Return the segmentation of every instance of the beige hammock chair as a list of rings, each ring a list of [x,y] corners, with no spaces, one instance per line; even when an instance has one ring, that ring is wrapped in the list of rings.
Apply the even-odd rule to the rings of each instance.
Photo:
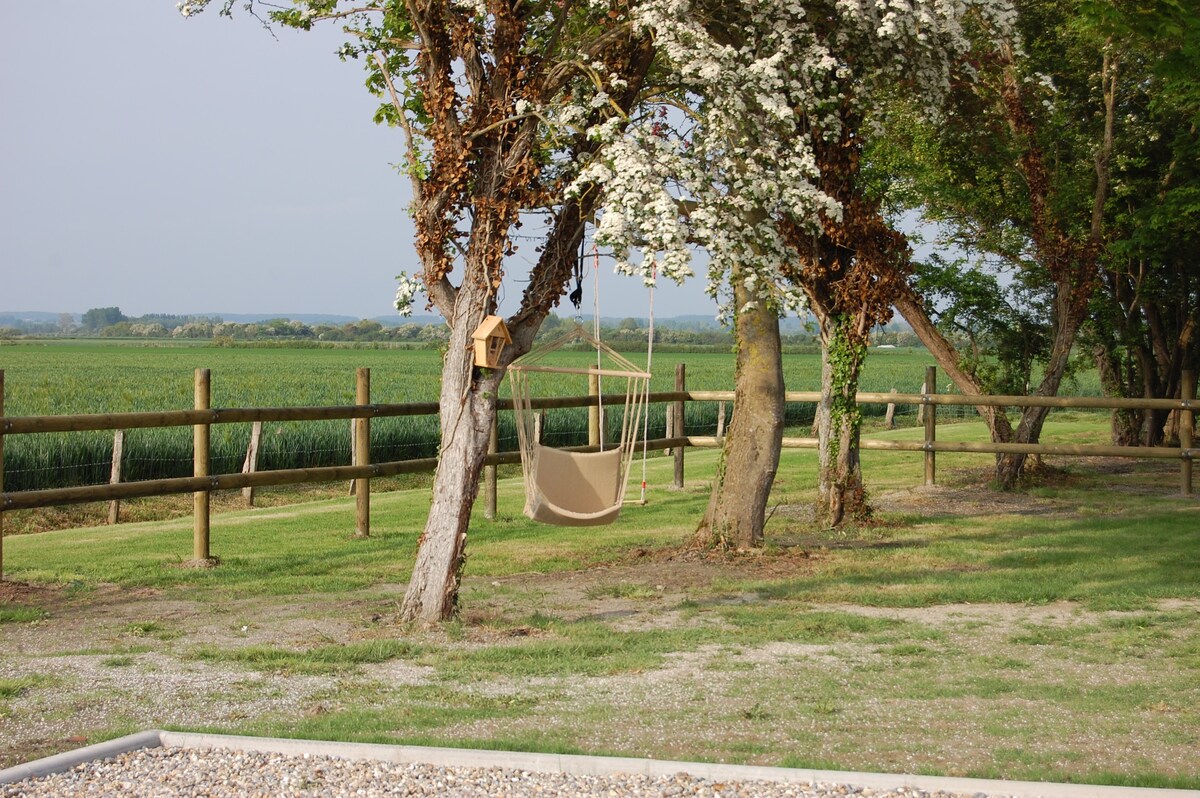
[[[650,374],[638,368],[577,324],[570,332],[541,346],[513,362],[508,371],[516,420],[526,494],[525,515],[536,521],[561,526],[588,526],[609,524],[618,517],[625,495],[627,480],[645,407]],[[531,406],[530,381],[540,374],[597,375],[602,387],[599,395],[601,426],[600,446],[559,449],[543,445],[536,438],[536,412]],[[623,387],[623,413],[621,419],[619,443],[604,444],[605,381]],[[588,342],[596,351],[597,363],[588,367],[546,365],[545,358],[567,345],[578,341]]]

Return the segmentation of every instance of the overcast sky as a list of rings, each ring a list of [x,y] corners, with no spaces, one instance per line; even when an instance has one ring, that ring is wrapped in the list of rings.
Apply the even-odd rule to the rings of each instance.
[[[391,167],[402,159],[402,134],[370,121],[377,101],[363,88],[364,73],[359,62],[342,63],[333,53],[344,39],[333,26],[306,34],[280,29],[278,42],[245,13],[230,21],[211,10],[185,21],[170,0],[42,0],[6,3],[0,14],[0,311],[81,312],[89,308],[117,305],[129,316],[147,313],[327,313],[366,317],[392,312],[395,273],[418,270],[408,216],[408,181]],[[611,277],[601,284],[601,314],[607,316],[647,316],[647,294],[634,279]],[[654,299],[656,315],[716,314],[697,279],[683,288],[663,286]],[[509,264],[505,311],[518,301],[532,248],[528,247]]]

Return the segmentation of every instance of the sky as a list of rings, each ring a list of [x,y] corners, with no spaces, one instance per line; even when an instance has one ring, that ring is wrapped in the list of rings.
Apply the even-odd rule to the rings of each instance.
[[[173,0],[40,0],[34,3],[6,3],[0,14],[0,311],[82,312],[93,307],[119,306],[127,316],[149,313],[326,313],[368,318],[392,313],[396,273],[419,271],[407,209],[409,182],[393,168],[402,158],[402,133],[371,122],[377,102],[364,87],[361,63],[341,61],[333,54],[345,38],[335,26],[309,32],[277,30],[278,41],[246,13],[220,18],[214,8],[188,20],[180,16]],[[649,294],[636,279],[611,275],[611,265],[601,265],[600,315],[647,317]],[[699,277],[684,286],[662,285],[654,295],[655,315],[716,314]],[[502,311],[514,312],[530,262],[520,252],[508,265]],[[591,313],[592,289],[588,284],[585,311]]]

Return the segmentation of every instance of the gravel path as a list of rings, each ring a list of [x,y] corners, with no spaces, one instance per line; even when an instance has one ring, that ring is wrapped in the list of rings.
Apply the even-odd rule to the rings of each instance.
[[[863,798],[983,798],[912,789],[884,791],[829,784],[790,784],[762,781],[716,782],[682,774],[653,778],[641,775],[583,776],[558,773],[538,773],[498,768],[451,768],[420,764],[396,764],[315,756],[301,756],[163,747],[138,750],[115,758],[85,763],[67,772],[0,786],[0,798],[61,798],[73,796],[136,798],[142,796],[159,798],[193,796],[212,798],[298,796],[443,796],[453,798],[573,796],[615,798],[694,796],[708,798],[751,796],[758,798],[828,798],[851,795]]]

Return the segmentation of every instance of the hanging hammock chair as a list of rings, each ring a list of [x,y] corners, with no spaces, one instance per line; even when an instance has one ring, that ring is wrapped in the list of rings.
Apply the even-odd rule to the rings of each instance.
[[[535,521],[562,526],[589,526],[612,523],[620,513],[646,399],[650,374],[639,369],[577,324],[570,332],[541,346],[515,361],[509,367],[510,386],[516,418],[526,496],[525,514]],[[619,443],[605,444],[605,397],[602,389],[599,396],[601,425],[600,446],[559,449],[542,445],[536,434],[536,412],[531,406],[531,383],[539,383],[538,374],[597,375],[603,387],[606,380],[623,388],[623,410],[621,418]],[[549,366],[545,361],[549,355],[578,340],[591,345],[597,353],[597,363],[589,367]]]

